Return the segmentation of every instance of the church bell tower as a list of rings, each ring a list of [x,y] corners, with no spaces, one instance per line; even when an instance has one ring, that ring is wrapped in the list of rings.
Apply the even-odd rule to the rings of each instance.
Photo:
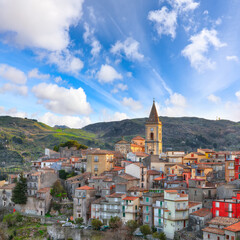
[[[160,120],[159,119],[155,104],[155,100],[153,100],[153,103],[151,111],[148,119],[145,124],[145,152],[148,154],[155,155],[159,155],[161,152],[162,154],[162,124]]]

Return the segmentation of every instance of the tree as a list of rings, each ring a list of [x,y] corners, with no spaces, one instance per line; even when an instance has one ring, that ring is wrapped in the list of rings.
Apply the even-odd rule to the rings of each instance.
[[[148,234],[151,234],[151,230],[149,226],[150,225],[142,225],[140,228],[141,233],[144,235],[145,238]]]
[[[82,225],[83,223],[83,218],[81,216],[80,218],[76,218],[75,221],[76,224]]]
[[[99,219],[93,219],[92,222],[92,226],[94,230],[99,230],[100,228],[103,224]]]
[[[26,204],[27,200],[27,179],[23,177],[23,175],[21,172],[19,180],[17,181],[16,185],[13,190],[12,197],[12,202],[14,202],[16,204]]]
[[[111,216],[109,223],[109,227],[113,229],[116,229],[121,227],[122,226],[122,222],[121,219],[117,216],[113,217]]]
[[[7,224],[8,227],[11,227],[22,221],[22,215],[20,213],[16,212],[15,213],[9,214],[4,216],[3,221],[3,222]]]
[[[137,222],[133,220],[129,220],[129,222],[128,220],[126,224],[128,231],[129,229],[130,235],[132,235],[137,228],[138,227],[138,223]]]
[[[51,191],[51,195],[54,197],[58,197],[58,198],[62,199],[62,197],[66,196],[66,192],[60,180],[57,180],[52,187]]]
[[[63,169],[59,170],[59,178],[64,180],[68,179],[67,178],[68,173],[64,170]]]
[[[162,232],[163,233],[154,232],[153,235],[154,238],[161,240],[167,240],[166,235]]]

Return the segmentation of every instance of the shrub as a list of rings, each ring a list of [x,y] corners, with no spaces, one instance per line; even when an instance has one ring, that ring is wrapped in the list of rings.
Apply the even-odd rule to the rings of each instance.
[[[111,216],[109,223],[110,228],[115,229],[116,229],[122,226],[122,222],[120,218],[117,216],[113,217]]]
[[[103,224],[99,219],[93,219],[92,222],[92,226],[94,230],[99,230],[100,228]]]
[[[78,224],[82,225],[83,223],[83,218],[81,217],[82,218],[77,218],[75,219],[75,223]]]
[[[21,217],[20,213],[16,212],[15,213],[9,214],[4,216],[3,221],[3,222],[7,224],[8,227],[11,227],[17,224],[17,223],[22,221],[22,215]]]
[[[137,228],[138,226],[137,222],[133,220],[129,220],[130,221],[127,221],[126,225],[128,230],[129,230],[131,236]]]
[[[16,204],[26,204],[27,200],[27,179],[23,177],[23,174],[21,173],[19,181],[17,181],[16,185],[13,190],[12,199],[10,200]]]
[[[149,226],[150,225],[142,225],[140,228],[141,233],[144,235],[145,238],[148,234],[151,234],[151,230]]]

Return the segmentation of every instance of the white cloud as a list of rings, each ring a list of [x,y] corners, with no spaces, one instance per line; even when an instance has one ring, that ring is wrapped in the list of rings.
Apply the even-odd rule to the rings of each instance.
[[[62,72],[64,72],[74,74],[78,74],[81,69],[82,69],[84,65],[82,61],[78,58],[71,54],[70,51],[66,50],[63,51],[53,52],[45,54],[44,53],[41,55],[47,59],[48,63],[57,65],[58,69]]]
[[[191,66],[198,70],[198,71],[202,71],[206,69],[213,69],[215,66],[215,62],[205,56],[208,52],[210,46],[212,46],[216,49],[220,48],[221,47],[226,46],[226,44],[221,42],[218,38],[217,35],[217,31],[213,29],[214,30],[209,30],[204,28],[201,32],[195,35],[191,36],[190,40],[191,42],[190,44],[185,47],[182,51],[182,55],[189,59]]]
[[[210,102],[217,103],[221,102],[221,98],[217,96],[213,95],[215,94],[210,94],[207,98]]]
[[[116,121],[120,121],[125,119],[129,119],[129,118],[126,113],[117,112],[113,113],[111,113],[106,109],[102,109],[101,114],[99,120],[99,121],[103,122]]]
[[[27,113],[23,112],[19,112],[16,108],[5,109],[5,107],[1,106],[0,107],[0,115],[2,116],[6,116],[19,117],[23,118],[27,117]]]
[[[101,47],[102,47],[100,43],[96,38],[94,35],[94,29],[90,29],[89,25],[86,23],[84,23],[84,27],[85,31],[83,35],[83,36],[85,43],[86,43],[90,44],[91,48],[92,46],[91,53],[93,56],[97,56],[100,52],[101,51]]]
[[[126,76],[130,78],[132,77],[132,72],[127,72]]]
[[[124,97],[122,103],[123,105],[134,111],[138,111],[138,110],[142,109],[142,106],[140,102],[132,99],[130,96],[130,98]]]
[[[62,76],[57,76],[59,77],[55,77],[54,80],[56,83],[61,84],[67,83],[68,82],[64,80],[60,77]]]
[[[110,52],[114,54],[120,54],[118,55],[124,54],[128,59],[133,60],[141,60],[144,58],[143,54],[139,53],[139,42],[134,39],[129,37],[124,42],[118,41],[111,47]]]
[[[20,85],[20,86],[15,84],[7,83],[5,84],[4,85],[0,87],[0,93],[12,92],[23,96],[27,96],[28,92],[28,87],[24,85]]]
[[[117,72],[112,66],[105,64],[106,65],[101,65],[100,71],[97,73],[97,77],[100,83],[111,83],[115,80],[118,79],[122,79],[122,75]]]
[[[237,91],[235,94],[235,95],[238,99],[239,101],[240,99],[240,91]]]
[[[59,116],[54,114],[50,112],[48,112],[43,115],[44,116],[39,117],[39,119],[38,120],[46,124],[51,126],[60,125],[65,125],[71,128],[81,128],[89,124],[91,124],[91,121],[89,117],[86,117],[80,118],[76,116]]]
[[[226,56],[226,60],[228,61],[232,61],[239,62],[239,58],[238,57],[233,55],[234,56]]]
[[[155,23],[155,27],[159,36],[161,37],[163,34],[168,35],[169,35],[174,39],[176,35],[177,17],[177,12],[173,10],[171,11],[169,11],[167,7],[165,7],[165,6],[161,8],[161,10],[150,11],[148,15],[148,19],[153,22]]]
[[[4,79],[14,83],[17,84],[25,84],[27,82],[27,78],[25,74],[20,70],[5,64],[0,64],[0,77],[4,78]]]
[[[5,1],[0,1],[0,32],[4,33],[5,38],[5,42],[13,42],[22,47],[28,46],[29,47],[33,47],[45,49],[51,51],[60,51],[64,49],[69,45],[70,39],[68,34],[70,26],[77,24],[82,15],[82,8],[83,0],[26,0],[17,1],[13,0],[9,0]]]
[[[203,13],[203,15],[208,15],[209,13],[206,9]]]
[[[80,114],[87,115],[91,113],[91,108],[89,103],[87,102],[86,95],[83,89],[81,88],[76,89],[72,88],[68,89],[63,87],[59,87],[58,85],[54,84],[41,83],[33,87],[32,91],[39,100],[39,103],[43,104],[45,107],[55,113],[64,114]]]
[[[166,100],[166,104],[168,105],[171,104],[175,106],[182,107],[182,108],[186,107],[186,100],[184,96],[178,93],[172,93],[174,94],[170,95],[170,98]]]
[[[40,71],[36,68],[32,69],[32,70],[28,72],[28,78],[32,78],[45,80],[50,78],[50,75],[48,74],[42,74],[38,72]]]
[[[118,93],[120,91],[124,91],[128,89],[128,86],[125,84],[120,83],[116,85],[112,91],[112,93]]]
[[[195,10],[199,5],[199,3],[194,1],[195,0],[168,0],[168,1],[172,6],[172,7],[180,12],[184,12],[191,11]]]

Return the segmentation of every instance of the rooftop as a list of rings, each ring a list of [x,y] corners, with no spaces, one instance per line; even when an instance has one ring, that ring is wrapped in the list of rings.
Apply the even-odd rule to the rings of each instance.
[[[92,187],[90,187],[86,185],[78,188],[75,189],[78,190],[94,190],[94,188]]]
[[[203,204],[200,202],[190,202],[189,200],[189,208],[191,208],[200,204]]]
[[[200,209],[190,214],[192,215],[202,217],[204,217],[210,214],[211,214],[211,209],[205,208],[201,208],[203,209]]]
[[[205,228],[201,230],[203,231],[216,234],[222,235],[226,234],[224,232],[224,230],[216,228],[208,227]]]
[[[236,223],[240,220],[236,218],[222,217],[216,217],[212,219],[211,219],[209,223],[210,224],[217,225],[228,226]]]
[[[238,222],[236,223],[231,225],[223,229],[234,232],[239,232],[240,230],[240,222]]]
[[[133,201],[139,198],[139,197],[128,196],[128,197],[123,198],[123,200],[128,200]]]

